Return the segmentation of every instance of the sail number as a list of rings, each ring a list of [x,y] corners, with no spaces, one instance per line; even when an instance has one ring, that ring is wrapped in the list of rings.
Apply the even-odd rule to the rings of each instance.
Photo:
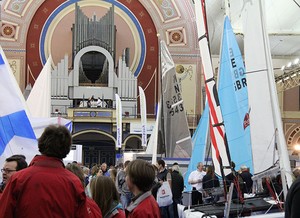
[[[166,106],[170,115],[173,116],[177,113],[184,111],[184,108],[182,103],[179,103],[178,102],[182,100],[181,94],[179,93],[177,93],[177,94],[173,96],[171,101],[166,101]],[[177,102],[178,104],[176,104]]]
[[[247,87],[247,80],[246,82],[244,67],[237,67],[234,54],[232,48],[229,48],[229,50],[231,65],[233,70],[234,78],[237,80],[234,83],[234,87],[235,91],[239,90],[245,87]]]

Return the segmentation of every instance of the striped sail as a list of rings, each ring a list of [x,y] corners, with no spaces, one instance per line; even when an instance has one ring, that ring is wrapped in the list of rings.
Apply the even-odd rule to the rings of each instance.
[[[205,28],[205,23],[203,13],[204,9],[204,5],[202,5],[201,0],[195,0],[196,21],[197,25],[197,29],[199,41],[200,52],[203,66],[204,70],[205,86],[207,98],[210,110],[210,131],[212,146],[212,157],[214,164],[215,168],[215,172],[219,175],[227,175],[231,172],[230,165],[230,154],[228,148],[225,131],[225,128],[223,122],[222,114],[215,81],[213,71],[208,43],[207,34]]]

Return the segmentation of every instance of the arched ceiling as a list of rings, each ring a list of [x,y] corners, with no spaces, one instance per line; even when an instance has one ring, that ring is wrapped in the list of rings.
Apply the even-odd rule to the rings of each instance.
[[[147,52],[151,51],[155,53],[149,53],[145,60],[142,71],[154,71],[157,60],[153,62],[153,56],[157,51],[158,40],[162,39],[167,42],[169,49],[175,60],[180,58],[180,61],[185,62],[185,58],[199,57],[196,31],[194,7],[193,0],[141,0],[137,1],[133,0],[105,0],[101,1],[85,0],[80,3],[92,6],[94,3],[99,9],[103,2],[110,3],[119,2],[129,9],[142,25],[143,33],[147,37],[152,34],[151,40],[146,42]],[[79,0],[71,0],[67,1],[63,0],[29,0],[25,1],[13,0],[2,0],[1,14],[2,26],[0,30],[0,38],[1,44],[5,51],[9,52],[13,52],[14,56],[20,56],[25,59],[23,68],[25,69],[27,64],[32,68],[36,67],[36,70],[32,69],[35,78],[39,72],[43,63],[41,51],[40,36],[37,31],[43,29],[47,19],[59,6],[68,2],[71,4]],[[270,44],[272,56],[291,58],[300,55],[300,48],[299,44],[300,38],[300,9],[297,1],[291,0],[280,1],[264,0],[266,7],[267,28],[270,35]],[[223,21],[223,17],[226,9],[224,0],[211,0],[206,2],[211,51],[212,55],[218,55],[220,48],[220,43]],[[70,38],[70,29],[67,37],[59,35],[57,32],[61,32],[59,28],[52,28],[53,34],[52,43],[45,52],[47,57],[50,53],[54,58],[55,64],[63,57],[65,53],[70,53],[71,46],[63,41]],[[227,0],[230,2],[229,13],[234,31],[239,34],[237,36],[241,49],[243,45],[242,27],[241,11],[246,2],[250,2],[255,0]],[[29,60],[32,56],[30,49],[38,48],[38,60]],[[67,13],[63,17],[60,13],[62,21],[58,21],[63,27],[63,22],[68,23],[72,17]],[[120,45],[136,43],[129,39],[120,38]],[[33,23],[34,18],[40,22]],[[133,44],[132,52],[136,49]],[[133,70],[138,66],[131,66]],[[123,20],[123,24],[129,21]],[[96,10],[101,14],[100,9]],[[87,9],[88,13],[93,13]]]
[[[197,46],[195,43],[195,32],[193,0],[140,0],[139,2],[146,8],[154,23],[161,39],[169,40],[173,45],[175,41],[177,45],[170,48],[171,53],[193,53]],[[298,45],[300,40],[300,13],[299,2],[293,0],[279,1],[265,0],[266,6],[267,27],[270,34],[270,42],[273,55],[280,56],[296,56],[300,54],[300,49]],[[4,48],[11,49],[25,49],[27,40],[26,35],[32,18],[38,9],[47,14],[47,8],[39,8],[46,0],[29,0],[25,1],[9,0],[4,0],[2,3],[2,10],[1,17],[2,21],[1,36],[1,43]],[[222,28],[223,16],[225,12],[225,4],[223,0],[211,0],[206,2],[208,19],[208,24],[211,38],[212,54],[219,54],[219,49],[220,36]],[[241,33],[242,28],[240,12],[245,2],[250,0],[229,0],[230,4],[230,15],[234,31]],[[64,0],[51,1],[56,5],[63,4]],[[125,0],[129,4],[133,4],[134,0]],[[183,34],[185,38],[180,38]],[[171,36],[170,33],[176,33]]]

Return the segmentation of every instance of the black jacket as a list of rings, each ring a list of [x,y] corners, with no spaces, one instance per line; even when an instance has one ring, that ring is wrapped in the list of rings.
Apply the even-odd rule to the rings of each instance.
[[[285,218],[299,218],[300,216],[299,201],[300,203],[300,177],[298,177],[293,183],[291,187],[288,192],[285,204]]]
[[[182,192],[184,188],[184,181],[183,177],[179,174],[179,172],[174,170],[171,174],[172,182],[171,181],[172,186],[171,188],[173,196],[173,199],[180,199],[182,196]]]

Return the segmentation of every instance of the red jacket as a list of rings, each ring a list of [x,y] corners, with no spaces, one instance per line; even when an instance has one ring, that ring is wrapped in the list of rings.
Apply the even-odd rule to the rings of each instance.
[[[116,213],[113,215],[109,217],[113,218],[125,218],[125,216],[126,218],[125,213],[123,209],[117,209],[117,213]]]
[[[87,209],[88,217],[93,218],[102,218],[102,214],[100,209],[94,200],[88,197],[86,198],[87,202],[86,201],[87,205]]]
[[[4,191],[0,200],[0,217],[30,218],[35,217],[43,218],[80,217],[93,217],[93,214],[101,213],[99,209],[89,206],[86,200],[86,196],[82,185],[78,177],[64,168],[64,164],[60,159],[44,156],[35,156],[29,167],[15,173],[10,179]]]
[[[142,218],[140,217],[147,218],[159,218],[161,217],[159,208],[157,203],[155,199],[152,195],[150,191],[145,193],[140,196],[126,208],[126,214],[128,218]]]

